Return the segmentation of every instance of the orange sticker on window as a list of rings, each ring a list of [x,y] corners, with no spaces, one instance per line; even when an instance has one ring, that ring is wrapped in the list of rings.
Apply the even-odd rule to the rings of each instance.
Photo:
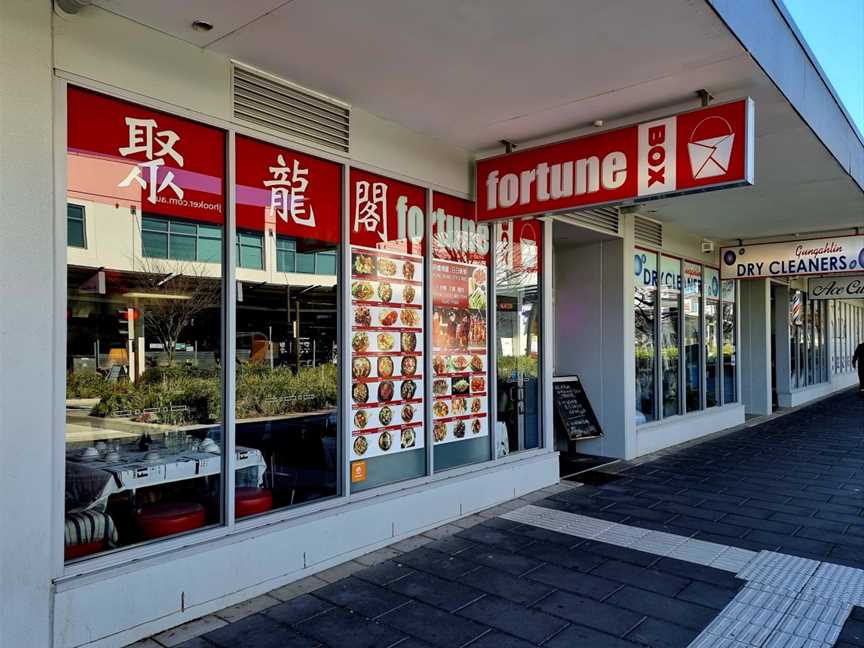
[[[351,464],[351,479],[352,483],[355,483],[365,481],[366,477],[366,461],[356,461]]]

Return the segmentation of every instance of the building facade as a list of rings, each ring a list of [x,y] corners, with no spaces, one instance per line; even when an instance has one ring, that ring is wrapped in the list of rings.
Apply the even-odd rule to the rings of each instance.
[[[575,143],[710,107],[675,61],[689,55],[735,62],[712,70],[718,105],[750,96],[756,109],[755,175],[739,188],[610,199],[485,219],[478,164],[502,153],[491,134],[478,142],[378,115],[352,96],[293,77],[242,46],[230,53],[170,32],[160,16],[138,17],[106,2],[84,3],[74,14],[44,3],[13,0],[0,7],[0,50],[5,54],[0,92],[0,187],[5,235],[0,238],[3,308],[0,314],[0,508],[7,530],[0,537],[0,645],[117,647],[265,592],[418,532],[557,482],[561,457],[574,452],[629,459],[742,424],[746,417],[798,405],[857,383],[850,358],[864,338],[864,292],[827,293],[807,278],[861,277],[858,266],[741,278],[723,253],[796,239],[830,247],[822,256],[864,257],[856,226],[864,226],[864,146],[791,27],[772,3],[753,3],[812,80],[823,107],[815,110],[764,51],[765,39],[749,32],[738,10],[713,1],[695,9],[668,2],[684,23],[712,30],[719,44],[710,53],[667,52],[675,87],[644,81],[646,96],[622,96],[603,108],[610,124],[590,126],[570,114],[557,129],[540,116],[523,126],[518,151],[574,138]],[[601,433],[572,438],[563,432],[552,385],[578,376]],[[797,188],[810,177],[784,161],[786,142],[795,141],[815,174],[830,183],[832,214],[811,209],[826,198]],[[615,190],[624,166],[597,160],[597,188]],[[572,195],[592,187],[590,155],[570,178]],[[606,16],[614,24],[635,35],[639,19]],[[395,3],[383,3],[396,23],[412,24]],[[493,196],[520,208],[504,181]],[[392,70],[395,97],[411,96]],[[607,74],[623,76],[626,66],[612,61]]]

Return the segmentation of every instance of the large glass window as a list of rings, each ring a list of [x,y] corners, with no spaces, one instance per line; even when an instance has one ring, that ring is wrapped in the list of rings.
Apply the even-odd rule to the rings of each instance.
[[[702,408],[701,386],[702,382],[701,354],[702,350],[701,314],[702,292],[702,266],[686,261],[683,263],[684,275],[683,310],[684,320],[684,360],[685,382],[685,403],[687,412],[696,411]]]
[[[437,471],[457,466],[489,460],[491,456],[491,423],[489,407],[488,302],[489,267],[491,239],[489,224],[474,222],[474,203],[437,193],[433,197],[431,290],[432,302],[432,371],[434,467]]]
[[[222,131],[71,87],[68,93],[68,194],[71,212],[83,208],[91,218],[91,248],[99,253],[90,262],[67,262],[65,554],[68,560],[221,523],[224,452],[221,403],[222,231],[224,224],[225,135]],[[236,461],[260,479],[266,466],[260,453],[249,453]],[[205,238],[214,242],[211,248],[199,245]]]
[[[541,447],[540,394],[541,303],[540,299],[542,246],[542,223],[537,220],[517,220],[500,223],[495,253],[496,325],[495,349],[497,366],[497,417],[499,454]]]
[[[737,386],[736,367],[737,363],[736,332],[737,327],[736,310],[737,285],[734,280],[723,280],[722,285],[722,331],[723,353],[723,400],[724,404],[737,402]]]
[[[660,282],[661,299],[660,304],[661,365],[663,417],[681,414],[680,383],[681,379],[680,366],[680,322],[681,312],[680,308],[681,290],[681,260],[661,255]]]
[[[255,468],[236,471],[235,516],[242,518],[338,495],[339,391],[339,283],[335,271],[316,274],[314,264],[311,271],[300,277],[276,274],[267,282],[244,283],[236,296],[236,445],[239,453],[260,456],[266,467],[262,477]],[[240,136],[236,137],[237,216],[238,267],[263,268],[263,244],[266,228],[274,227],[277,237],[277,270],[284,272],[285,255],[295,255],[300,248],[314,259],[316,254],[328,254],[335,264],[341,243],[341,165]],[[296,168],[306,182],[302,198],[288,179]],[[262,187],[267,188],[264,201],[257,196]]]
[[[635,361],[636,423],[639,424],[655,420],[657,411],[656,386],[657,266],[657,253],[636,250],[634,258],[635,282],[634,308],[635,326]]]
[[[86,248],[85,208],[81,205],[67,204],[67,245],[71,247]]]
[[[790,343],[791,375],[791,381],[792,387],[796,388],[801,386],[803,373],[801,361],[803,354],[803,347],[802,342],[803,334],[802,330],[803,322],[803,293],[797,289],[790,292],[790,331],[789,335]]]
[[[720,403],[721,366],[719,350],[720,330],[720,321],[719,317],[720,307],[720,281],[718,269],[706,267],[704,272],[705,308],[705,363],[706,407],[714,407]]]

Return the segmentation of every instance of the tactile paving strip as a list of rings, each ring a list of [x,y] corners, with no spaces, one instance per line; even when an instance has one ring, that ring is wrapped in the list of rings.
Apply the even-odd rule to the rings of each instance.
[[[583,538],[695,563],[732,572],[748,583],[687,648],[832,648],[854,605],[864,605],[864,570],[768,551],[755,552],[663,532],[653,531],[557,510],[530,505],[502,514],[503,518]]]

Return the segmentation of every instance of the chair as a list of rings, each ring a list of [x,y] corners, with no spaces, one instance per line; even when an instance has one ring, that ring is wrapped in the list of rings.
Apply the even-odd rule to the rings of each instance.
[[[137,511],[136,523],[139,531],[144,539],[153,539],[190,531],[204,526],[206,517],[204,505],[192,502],[180,502],[164,501],[144,506]]]
[[[273,506],[273,500],[272,491],[264,488],[252,487],[237,487],[235,491],[235,517],[238,518],[261,513],[271,510]]]
[[[66,560],[71,560],[100,552],[116,545],[118,541],[118,533],[113,520],[108,514],[93,510],[86,510],[66,515],[64,534],[65,545],[64,554]]]

